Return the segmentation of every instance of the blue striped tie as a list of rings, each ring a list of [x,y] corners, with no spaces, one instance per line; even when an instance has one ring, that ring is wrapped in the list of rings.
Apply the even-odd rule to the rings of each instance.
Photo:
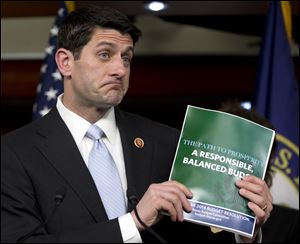
[[[105,134],[97,125],[93,125],[87,130],[86,136],[94,140],[94,145],[91,151],[89,156],[88,167],[96,185],[106,211],[108,218],[111,219],[116,218],[126,213],[125,199],[119,174],[114,161],[112,157],[104,143],[101,138]]]

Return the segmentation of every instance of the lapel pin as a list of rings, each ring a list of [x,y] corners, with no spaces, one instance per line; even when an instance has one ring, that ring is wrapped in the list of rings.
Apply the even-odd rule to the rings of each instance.
[[[134,145],[138,148],[143,148],[144,147],[144,143],[143,139],[142,139],[138,137],[134,139]]]

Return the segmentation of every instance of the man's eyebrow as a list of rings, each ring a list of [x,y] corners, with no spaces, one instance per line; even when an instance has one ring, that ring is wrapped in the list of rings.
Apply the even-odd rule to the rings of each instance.
[[[107,46],[115,47],[116,45],[116,44],[109,42],[106,41],[102,41],[98,43],[97,42],[96,47],[108,45]],[[131,51],[133,52],[134,50],[135,49],[131,46],[129,46],[126,50],[126,52]]]
[[[109,46],[114,48],[115,47],[117,46],[113,43],[105,41],[100,41],[102,42],[97,43],[96,47],[105,46]],[[125,51],[124,53],[132,52],[130,53],[134,54],[134,48],[131,46],[129,46]]]
[[[133,55],[134,53],[134,48],[130,46],[131,47],[128,47],[124,53],[129,53],[130,51]]]

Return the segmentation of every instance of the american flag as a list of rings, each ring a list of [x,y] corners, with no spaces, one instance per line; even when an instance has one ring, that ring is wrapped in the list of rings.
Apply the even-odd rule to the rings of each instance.
[[[43,116],[49,112],[56,104],[57,98],[63,91],[63,78],[60,73],[57,67],[55,60],[55,53],[57,49],[57,36],[59,28],[62,23],[63,19],[68,15],[68,9],[65,1],[60,1],[60,7],[57,13],[54,24],[50,30],[50,35],[48,45],[45,50],[45,57],[40,71],[41,73],[41,79],[37,87],[37,94],[35,103],[33,106],[33,121]]]

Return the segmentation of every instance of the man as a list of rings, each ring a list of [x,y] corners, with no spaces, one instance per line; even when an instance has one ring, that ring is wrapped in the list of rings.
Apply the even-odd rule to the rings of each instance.
[[[120,111],[117,107],[126,93],[129,85],[130,63],[133,56],[134,46],[140,35],[139,30],[130,23],[127,17],[115,10],[93,6],[72,12],[65,20],[59,31],[56,58],[57,65],[64,78],[64,94],[59,97],[56,108],[52,109],[45,117],[3,137],[1,145],[1,163],[2,175],[1,184],[2,200],[1,229],[3,242],[135,242],[148,241],[149,236],[144,228],[154,226],[168,241],[180,238],[199,240],[235,240],[233,234],[222,232],[220,237],[212,235],[209,228],[183,222],[183,211],[192,211],[188,199],[192,197],[192,192],[179,182],[167,181],[170,171],[179,136],[179,131],[138,116]],[[265,182],[254,177],[248,177],[237,182],[241,195],[249,199],[249,207],[257,216],[255,237],[272,209],[272,197]],[[113,160],[115,164],[103,167],[103,171],[108,167],[118,168],[114,178],[107,175],[113,172],[113,168],[102,173],[98,166]],[[111,210],[114,199],[123,199],[118,201],[116,207]],[[122,214],[111,215],[110,211],[120,210]],[[93,134],[95,130],[104,137],[97,138]],[[106,155],[97,158],[94,153],[101,152]],[[135,198],[137,200],[136,211],[132,211]],[[105,195],[102,190],[112,189]],[[98,183],[105,177],[107,182]],[[167,212],[169,216],[164,216],[161,212]],[[243,237],[243,241],[252,241]],[[112,202],[106,203],[107,197]],[[108,183],[113,178],[113,184]],[[57,208],[53,211],[55,203]]]

